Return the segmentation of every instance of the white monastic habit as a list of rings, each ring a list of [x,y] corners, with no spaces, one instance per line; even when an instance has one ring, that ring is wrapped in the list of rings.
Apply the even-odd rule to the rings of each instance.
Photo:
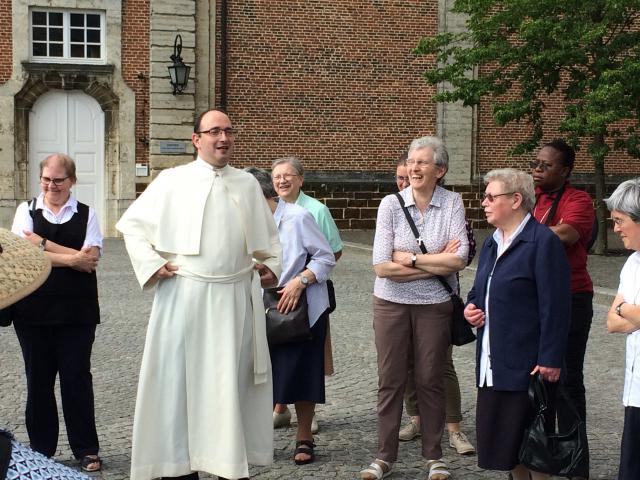
[[[175,276],[158,282],[148,327],[139,381],[132,439],[131,480],[146,480],[159,477],[185,475],[193,471],[202,471],[229,478],[248,477],[248,463],[267,466],[273,459],[272,399],[271,373],[259,276],[253,269],[252,257],[265,264],[279,277],[281,273],[281,249],[275,224],[257,181],[249,174],[229,166],[217,170],[199,159],[186,165],[163,171],[125,213],[116,226],[123,234],[138,281],[143,288],[152,287],[152,275],[168,261],[178,267]]]

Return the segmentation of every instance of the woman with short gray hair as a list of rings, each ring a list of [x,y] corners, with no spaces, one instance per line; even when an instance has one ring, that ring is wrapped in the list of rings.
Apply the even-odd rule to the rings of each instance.
[[[486,186],[482,204],[488,222],[497,228],[486,240],[480,254],[477,272],[464,312],[466,320],[478,330],[476,364],[477,406],[476,418],[478,467],[488,470],[510,471],[514,480],[535,480],[550,479],[549,475],[531,471],[520,463],[518,455],[524,432],[533,414],[527,393],[531,375],[538,372],[545,381],[558,382],[566,348],[570,314],[570,268],[560,239],[547,227],[537,222],[530,213],[535,200],[532,176],[512,168],[490,171],[485,177]]]
[[[316,404],[325,404],[324,358],[324,346],[326,327],[330,307],[326,281],[335,265],[335,258],[330,246],[313,217],[305,208],[279,199],[271,181],[271,176],[263,170],[252,167],[245,170],[257,179],[276,222],[282,249],[282,274],[279,280],[278,292],[281,296],[277,307],[280,312],[285,313],[296,308],[302,295],[307,299],[307,313],[311,334],[311,339],[291,343],[269,344],[273,378],[273,401],[282,405],[295,404],[298,422],[293,460],[299,466],[315,461],[315,446],[312,429],[312,422]]]
[[[637,480],[640,476],[640,458],[637,453],[637,440],[640,436],[640,366],[640,177],[623,182],[618,186],[611,196],[605,200],[614,224],[614,232],[619,234],[626,248],[633,251],[622,268],[617,295],[613,301],[607,316],[607,326],[610,333],[626,333],[626,363],[623,402],[625,409],[625,416],[621,447],[620,463],[618,480]]]

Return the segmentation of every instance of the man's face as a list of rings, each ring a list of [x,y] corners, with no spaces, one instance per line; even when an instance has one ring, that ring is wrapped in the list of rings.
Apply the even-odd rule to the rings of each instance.
[[[406,165],[398,165],[396,171],[395,177],[398,190],[401,191],[409,186],[409,176]]]
[[[563,165],[562,160],[562,153],[551,147],[544,147],[538,151],[536,158],[536,166],[530,169],[535,185],[539,187],[544,191],[554,191],[560,189],[564,183],[569,173],[569,168]]]
[[[192,133],[192,141],[198,152],[198,155],[206,162],[216,167],[225,167],[229,162],[234,150],[234,135],[226,133],[224,130],[232,128],[231,121],[227,115],[218,111],[211,111],[204,115],[201,121],[200,133]],[[219,129],[221,134],[215,135],[209,133],[213,129]]]

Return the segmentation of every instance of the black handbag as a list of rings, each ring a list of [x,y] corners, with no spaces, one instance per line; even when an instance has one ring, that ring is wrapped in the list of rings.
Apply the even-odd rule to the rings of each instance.
[[[519,460],[523,465],[532,470],[562,477],[587,476],[588,464],[587,437],[585,424],[581,419],[574,406],[566,394],[562,386],[558,386],[559,393],[563,396],[574,416],[575,420],[572,427],[569,431],[562,433],[551,432],[547,431],[545,420],[548,406],[548,400],[546,388],[540,374],[535,374],[531,379],[528,391],[529,400],[536,413],[534,419],[525,431],[519,454]]]
[[[336,304],[335,291],[334,286],[332,280],[328,279],[326,281],[329,303],[329,309],[325,312],[329,314],[332,313],[336,308]]]
[[[285,314],[277,311],[277,306],[280,296],[277,292],[283,288],[281,287],[263,289],[263,299],[265,308],[267,339],[269,344],[276,345],[280,344],[304,341],[311,338],[311,333],[309,324],[308,315],[306,292],[303,292],[298,301],[297,308]]]
[[[435,276],[451,296],[452,307],[453,305],[451,328],[451,344],[457,346],[465,345],[474,341],[476,337],[470,325],[464,317],[464,303],[460,296],[455,292],[444,277],[440,276]],[[398,193],[395,194],[399,201],[405,216],[418,243],[420,249],[423,254],[428,253],[415,224],[409,212],[404,203],[402,196]]]

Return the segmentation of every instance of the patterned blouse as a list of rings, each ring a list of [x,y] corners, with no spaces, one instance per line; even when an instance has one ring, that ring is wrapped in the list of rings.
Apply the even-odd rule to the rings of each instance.
[[[460,239],[460,247],[456,253],[466,264],[469,247],[465,224],[465,212],[462,200],[460,195],[436,185],[429,207],[424,216],[415,205],[411,186],[400,192],[423,240],[428,253],[439,253],[451,239]],[[392,261],[393,250],[421,254],[420,248],[394,193],[385,197],[381,202],[378,212],[373,251],[373,265]],[[374,296],[394,303],[409,304],[433,304],[446,302],[450,296],[437,278],[422,279],[402,283],[386,278],[375,277]],[[452,273],[446,278],[455,292],[457,288],[456,273]]]

